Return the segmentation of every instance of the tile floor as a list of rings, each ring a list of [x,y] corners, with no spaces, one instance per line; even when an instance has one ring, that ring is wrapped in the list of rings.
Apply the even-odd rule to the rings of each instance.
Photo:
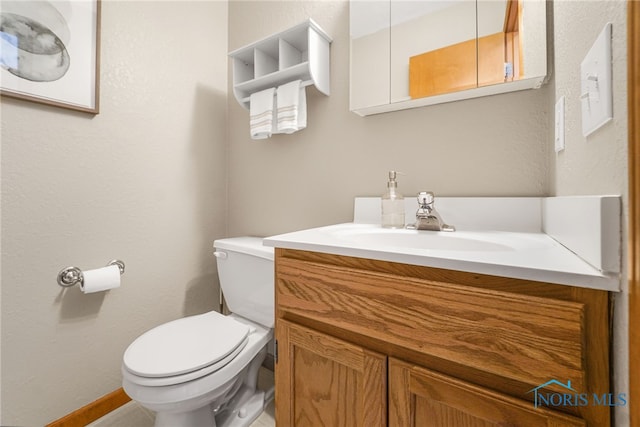
[[[155,418],[154,413],[140,406],[135,402],[132,401],[88,425],[87,427],[153,427]],[[257,420],[252,423],[250,427],[275,427],[274,402],[271,402]],[[273,385],[273,372],[263,368],[260,373],[258,386],[262,389],[266,389]]]

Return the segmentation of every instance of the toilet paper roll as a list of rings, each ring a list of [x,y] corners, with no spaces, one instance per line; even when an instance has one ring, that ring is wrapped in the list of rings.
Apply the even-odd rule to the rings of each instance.
[[[116,265],[111,265],[106,267],[91,270],[83,271],[83,281],[80,286],[83,293],[90,293],[104,291],[120,287],[120,268]]]

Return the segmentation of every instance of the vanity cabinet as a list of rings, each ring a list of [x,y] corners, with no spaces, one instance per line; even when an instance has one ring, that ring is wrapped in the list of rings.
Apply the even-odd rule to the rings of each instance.
[[[394,359],[389,359],[389,393],[390,397],[389,426],[451,427],[468,426],[560,426],[572,427],[585,426],[585,420],[543,408],[535,408],[531,403],[463,381],[417,366]]]
[[[285,426],[488,426],[492,425],[533,426],[610,426],[610,407],[600,404],[536,405],[536,395],[546,393],[602,396],[609,394],[609,297],[607,292],[583,288],[297,250],[276,248],[276,423]]]
[[[385,426],[387,414],[386,407],[387,394],[386,379],[387,360],[386,356],[340,339],[282,320],[278,326],[279,333],[278,344],[279,381],[281,385],[289,385],[284,393],[292,397],[278,402],[278,425],[297,426]],[[283,351],[288,355],[280,357]]]

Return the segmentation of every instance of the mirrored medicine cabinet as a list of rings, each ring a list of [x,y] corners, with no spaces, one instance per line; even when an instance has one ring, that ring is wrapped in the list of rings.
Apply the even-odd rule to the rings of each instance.
[[[350,0],[350,109],[361,116],[539,87],[544,83],[547,73],[546,0]]]

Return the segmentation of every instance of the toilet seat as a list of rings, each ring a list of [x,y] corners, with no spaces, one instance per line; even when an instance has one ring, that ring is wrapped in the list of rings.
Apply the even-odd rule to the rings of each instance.
[[[213,311],[208,313],[175,320],[156,327],[144,333],[129,346],[124,354],[123,365],[130,374],[136,378],[136,383],[153,386],[176,384],[197,378],[220,369],[236,356],[246,346],[251,328],[247,325]]]

